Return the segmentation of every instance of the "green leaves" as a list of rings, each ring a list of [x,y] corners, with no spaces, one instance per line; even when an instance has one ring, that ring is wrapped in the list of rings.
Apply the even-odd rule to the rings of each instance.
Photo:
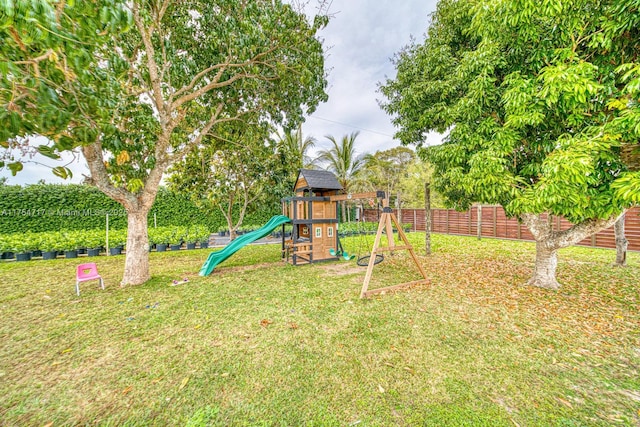
[[[73,176],[72,172],[69,168],[61,166],[57,166],[59,167],[54,167],[52,171],[54,175],[59,177],[63,179],[71,178]]]
[[[433,187],[446,196],[450,205],[463,208],[474,202],[502,203],[511,214],[550,212],[575,222],[608,216],[635,202],[636,180],[623,172],[635,164],[620,156],[640,139],[640,110],[637,99],[640,92],[640,65],[634,62],[640,47],[640,39],[631,33],[640,19],[637,14],[619,12],[639,9],[633,0],[615,0],[606,4],[572,0],[566,2],[542,1],[440,1],[424,43],[406,48],[397,55],[397,77],[380,87],[388,102],[382,106],[395,117],[394,122],[400,129],[397,135],[403,143],[421,146],[428,131],[448,132],[443,145],[426,149],[426,156],[435,165]]]
[[[640,172],[629,172],[623,174],[610,185],[614,191],[615,196],[622,204],[640,204]]]
[[[46,145],[39,145],[37,149],[39,153],[49,158],[58,160],[61,157],[55,152],[54,148]]]
[[[24,167],[22,163],[23,162],[11,162],[13,163],[8,163],[7,166],[11,172],[13,176],[16,176],[18,172],[19,172],[24,169],[22,168]]]

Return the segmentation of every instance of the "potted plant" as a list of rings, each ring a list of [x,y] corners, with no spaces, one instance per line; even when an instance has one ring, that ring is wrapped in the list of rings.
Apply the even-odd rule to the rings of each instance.
[[[157,244],[158,244],[159,238],[159,231],[160,229],[156,227],[157,228],[149,228],[147,232],[148,232],[149,250],[150,253]]]
[[[202,225],[201,226],[197,226],[197,231],[196,231],[200,244],[200,248],[208,248],[209,239],[210,237],[210,233],[207,227]]]
[[[11,245],[12,234],[4,234],[4,235],[0,235],[0,252],[2,255],[2,259],[13,259],[14,257],[14,252],[12,252]]]
[[[159,227],[151,230],[150,233],[150,239],[155,245],[157,252],[162,252],[166,251],[168,244],[172,237],[173,231],[171,227]]]
[[[58,251],[62,250],[62,234],[58,232],[49,232],[43,234],[40,241],[40,248],[43,252],[42,255],[43,260],[48,260],[57,259]]]
[[[109,255],[120,255],[126,243],[127,237],[127,230],[115,230],[109,232]]]
[[[4,234],[0,234],[0,259],[5,259],[6,255],[10,250],[8,246],[9,238],[9,236]]]
[[[80,237],[78,232],[72,231],[66,231],[62,233],[62,248],[61,248],[64,252],[65,258],[77,258],[78,254],[77,249],[80,245]]]
[[[9,247],[11,251],[15,253],[16,261],[27,261],[31,260],[31,253],[34,248],[33,240],[30,233],[16,233],[11,235],[9,242]]]
[[[87,256],[98,256],[102,247],[104,243],[105,236],[105,232],[102,230],[96,229],[98,230],[90,230],[86,231],[83,235],[83,242],[87,249]]]
[[[183,238],[185,234],[185,229],[182,227],[173,227],[170,240],[169,241],[171,251],[175,251],[180,250],[183,240]]]
[[[219,226],[217,230],[219,238],[220,237],[224,237],[228,230],[226,226]]]
[[[42,255],[42,251],[41,247],[42,245],[43,233],[32,233],[32,237],[31,237],[33,245],[33,249],[31,254],[32,258],[39,257],[43,256]]]
[[[195,249],[196,243],[197,242],[199,237],[198,234],[198,226],[191,226],[190,228],[186,229],[185,236],[184,234],[184,239],[186,243],[186,246],[187,250]]]

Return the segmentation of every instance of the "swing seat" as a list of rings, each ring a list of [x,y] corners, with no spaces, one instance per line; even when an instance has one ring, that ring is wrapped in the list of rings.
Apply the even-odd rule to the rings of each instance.
[[[349,261],[355,258],[356,256],[352,254],[350,255],[347,251],[343,252],[342,256],[344,260]]]
[[[362,266],[364,267],[368,266],[371,256],[372,255],[366,255],[359,258],[358,259],[356,263],[358,266]],[[376,265],[384,261],[384,256],[381,254],[376,254],[374,261],[374,265]]]
[[[342,255],[342,252],[336,250],[332,248],[331,247],[329,251],[330,255],[337,257]]]

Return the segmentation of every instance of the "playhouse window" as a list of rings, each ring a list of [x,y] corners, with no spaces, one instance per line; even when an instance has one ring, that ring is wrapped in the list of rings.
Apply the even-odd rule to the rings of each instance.
[[[315,237],[318,238],[322,238],[322,228],[320,227],[316,227],[315,230]]]
[[[333,231],[333,227],[328,227],[327,230],[327,236],[330,238],[334,236]]]

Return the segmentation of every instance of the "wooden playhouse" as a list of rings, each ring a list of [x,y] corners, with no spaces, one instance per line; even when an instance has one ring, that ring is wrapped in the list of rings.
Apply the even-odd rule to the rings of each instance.
[[[294,187],[294,196],[282,199],[283,215],[287,216],[292,220],[293,228],[290,236],[284,237],[282,242],[283,256],[286,260],[294,265],[337,259],[329,251],[338,249],[338,215],[337,202],[330,197],[339,194],[343,189],[334,174],[329,171],[301,169]]]

